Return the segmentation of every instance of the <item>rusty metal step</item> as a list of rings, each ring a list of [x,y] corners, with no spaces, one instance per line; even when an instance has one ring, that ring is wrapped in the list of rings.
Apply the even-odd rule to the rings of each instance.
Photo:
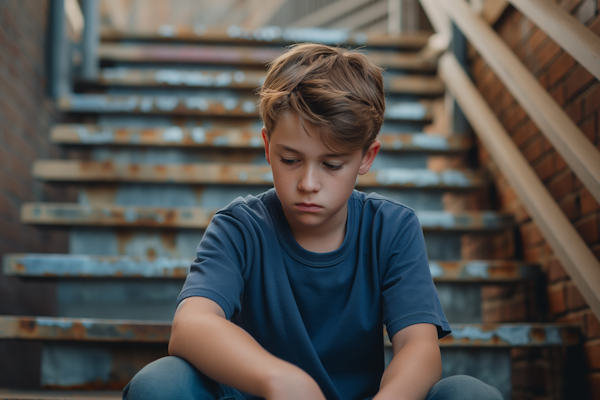
[[[273,176],[269,165],[218,163],[170,164],[117,163],[109,161],[53,160],[40,160],[34,162],[33,176],[40,180],[71,182],[134,182],[157,183],[265,185],[273,184]],[[470,170],[457,170],[449,169],[436,172],[426,169],[413,169],[388,168],[377,170],[372,170],[358,177],[356,187],[380,187],[446,189],[473,189],[485,187],[486,181],[481,174]]]
[[[232,47],[197,45],[165,44],[121,44],[103,43],[98,48],[98,57],[104,61],[139,63],[164,63],[220,65],[239,66],[262,68],[285,52],[283,48],[270,48]],[[435,60],[424,58],[415,53],[392,51],[369,50],[365,52],[373,61],[384,68],[415,71],[430,72],[435,71],[437,65]]]
[[[247,90],[252,90],[260,87],[264,81],[266,73],[254,70],[243,70],[239,69],[230,71],[219,69],[159,69],[116,67],[103,69],[99,75],[96,83],[107,86],[133,86],[156,87],[193,88],[213,88]],[[445,88],[441,79],[435,76],[406,76],[389,73],[383,73],[385,91],[391,94],[406,94],[438,96],[443,94]]]
[[[4,256],[3,269],[5,275],[14,276],[44,278],[68,277],[95,278],[155,278],[182,279],[186,277],[191,263],[190,259],[158,257],[152,259],[145,257],[113,256],[100,256],[65,254],[8,254]],[[539,276],[539,265],[530,263],[508,260],[464,260],[462,261],[430,261],[429,265],[434,281],[443,282],[467,282],[490,283],[516,282],[534,279]]]
[[[281,47],[302,42],[310,42],[334,45],[342,44],[352,46],[389,47],[396,49],[420,49],[426,45],[431,33],[426,31],[393,35],[379,33],[351,32],[345,29],[305,28],[285,28],[270,26],[254,29],[249,29],[238,26],[231,26],[222,28],[199,26],[194,28],[187,26],[162,25],[157,31],[123,30],[112,28],[105,28],[101,30],[101,40],[105,42],[128,40],[155,42],[190,42],[198,44],[235,44],[249,46],[255,46],[276,45]]]
[[[237,128],[225,127],[203,128],[204,127],[184,128],[178,126],[137,128],[133,127],[118,127],[97,125],[71,124],[61,124],[53,127],[50,136],[52,142],[58,144],[84,145],[139,146],[181,147],[217,147],[240,148],[263,148],[263,141],[259,127],[255,127],[251,124],[244,124]],[[448,136],[431,133],[393,134],[381,133],[378,137],[382,144],[382,150],[402,152],[424,152],[436,154],[444,154],[465,152],[474,146],[471,137],[456,135]]]
[[[238,96],[229,96],[224,98],[203,96],[134,95],[72,94],[58,99],[57,104],[60,111],[78,113],[104,113],[151,114],[155,115],[159,114],[193,116],[242,117],[255,119],[260,115],[257,106],[258,97]],[[387,101],[384,117],[386,120],[427,122],[432,120],[433,116],[432,105],[430,101],[422,100],[420,101]]]
[[[56,390],[24,390],[12,389],[10,390],[0,389],[0,400],[117,400],[122,399],[123,395],[121,391],[66,391]]]
[[[182,228],[205,229],[216,210],[209,210],[196,207],[166,208],[105,205],[86,205],[67,203],[24,203],[21,209],[21,219],[22,223],[49,225],[143,227],[168,228]],[[454,213],[441,211],[418,211],[417,215],[424,231],[475,232],[495,232],[514,228],[515,220],[512,214],[487,211]]]
[[[170,336],[171,322],[149,321],[117,320],[46,317],[14,316],[0,316],[0,339],[50,341],[130,342],[143,343],[167,343]],[[519,323],[517,324],[451,324],[453,333],[440,340],[440,347],[510,347],[569,346],[578,344],[580,327],[562,324]]]

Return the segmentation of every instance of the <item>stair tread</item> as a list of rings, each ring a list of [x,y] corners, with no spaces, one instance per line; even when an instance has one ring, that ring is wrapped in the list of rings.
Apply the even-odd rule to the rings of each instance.
[[[55,160],[39,160],[34,162],[33,173],[35,178],[50,181],[91,182],[124,182],[214,184],[269,185],[273,183],[273,176],[269,165],[221,163],[157,164],[131,163],[121,163],[109,161]],[[480,172],[463,169],[446,169],[438,172],[424,169],[385,168],[387,169],[372,170],[358,177],[357,187],[408,187],[458,189],[477,188],[483,187],[487,183]]]
[[[213,96],[147,95],[134,94],[128,95],[94,94],[72,94],[58,99],[57,106],[63,112],[118,113],[184,115],[195,116],[213,116],[236,117],[256,118],[260,115],[257,106],[258,96],[229,96],[225,97]],[[411,121],[431,121],[433,113],[431,101],[421,100],[419,101],[386,101],[385,120]]]
[[[113,400],[122,399],[122,391],[84,391],[32,390],[0,389],[0,400]]]
[[[167,343],[170,337],[171,323],[158,321],[121,320],[82,318],[38,317],[24,316],[0,316],[0,339],[27,340],[46,340],[112,342]],[[578,344],[580,327],[564,324],[515,323],[513,324],[451,324],[452,334],[440,340],[440,347],[466,347],[470,346],[489,347],[537,346],[566,345]]]
[[[166,87],[196,87],[220,89],[239,89],[252,90],[261,86],[267,73],[263,71],[237,69],[237,70],[210,69],[138,68],[117,67],[103,69],[95,82],[102,85],[140,86],[153,87],[161,86]],[[385,91],[391,94],[441,95],[444,91],[444,85],[441,79],[435,76],[406,76],[390,73],[383,73]]]
[[[14,276],[37,277],[88,277],[92,278],[103,277],[122,278],[126,277],[139,278],[177,278],[181,279],[186,277],[192,260],[185,258],[175,258],[161,257],[155,258],[124,256],[99,256],[64,254],[31,254],[6,254],[4,260],[4,274]],[[529,280],[538,276],[540,267],[536,264],[510,260],[476,260],[442,261],[430,260],[429,265],[434,281],[445,282],[509,282]]]
[[[51,140],[55,144],[109,145],[130,145],[176,147],[182,146],[189,147],[202,147],[263,148],[263,142],[260,127],[256,127],[249,124],[241,124],[237,127],[222,127],[217,125],[211,128],[196,127],[192,128],[183,128],[178,126],[137,128],[135,127],[74,124],[61,124],[53,127],[51,133]],[[424,151],[438,153],[444,153],[463,152],[469,150],[474,143],[469,136],[455,135],[449,136],[431,133],[393,134],[381,133],[378,137],[382,144],[382,150],[405,151]]]
[[[282,48],[270,48],[264,47],[256,48],[236,46],[238,47],[230,47],[205,45],[159,44],[112,44],[102,43],[98,48],[98,55],[100,59],[118,62],[155,63],[177,63],[210,64],[263,67],[285,52]],[[437,66],[435,60],[425,59],[414,53],[399,52],[395,51],[391,52],[371,50],[366,52],[373,61],[384,68],[429,71],[434,71]]]
[[[203,229],[207,227],[210,220],[217,210],[210,210],[197,207],[180,207],[166,208],[112,205],[85,205],[74,203],[24,203],[21,209],[21,219],[24,223],[58,225],[119,226],[169,228],[190,228]],[[441,211],[416,211],[423,230],[471,232],[495,232],[513,228],[515,223],[513,214],[488,211],[454,213]]]
[[[344,29],[302,28],[284,28],[268,26],[256,29],[247,29],[237,26],[221,27],[201,27],[197,29],[187,26],[180,26],[164,25],[156,31],[127,30],[114,28],[105,28],[101,30],[101,41],[131,40],[165,42],[225,43],[230,43],[246,45],[276,45],[283,46],[300,42],[315,42],[334,45],[339,44],[374,47],[379,46],[386,47],[419,49],[426,45],[431,33],[427,31],[391,35],[378,33],[356,32],[350,32]]]

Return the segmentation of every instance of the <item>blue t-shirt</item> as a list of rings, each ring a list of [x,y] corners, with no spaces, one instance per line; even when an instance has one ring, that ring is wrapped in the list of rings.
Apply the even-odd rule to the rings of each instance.
[[[314,378],[328,400],[366,399],[377,393],[384,368],[383,327],[385,323],[390,338],[402,328],[418,323],[430,323],[437,326],[439,338],[451,332],[430,274],[421,227],[413,210],[385,197],[354,191],[348,201],[348,214],[345,239],[339,249],[326,253],[313,253],[300,246],[293,237],[275,190],[272,189],[255,197],[238,198],[214,216],[197,249],[197,255],[178,300],[193,296],[210,298],[221,306],[227,317],[242,327],[270,353],[301,368]]]

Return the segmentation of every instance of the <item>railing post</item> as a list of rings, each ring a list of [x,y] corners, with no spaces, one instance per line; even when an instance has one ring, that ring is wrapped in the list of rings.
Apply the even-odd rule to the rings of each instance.
[[[467,74],[469,70],[468,67],[467,40],[461,31],[453,21],[451,27],[452,37],[450,47],[451,52]],[[469,123],[455,98],[453,99],[452,116],[452,133],[457,134],[464,134],[468,132],[469,128]]]
[[[85,24],[84,27],[82,45],[83,58],[82,67],[82,77],[84,80],[91,81],[96,79],[98,74],[98,63],[97,50],[99,39],[99,31],[98,27],[99,23],[98,8],[98,0],[83,0],[82,5]]]
[[[69,77],[70,63],[69,56],[70,50],[66,35],[65,0],[52,0],[50,5],[49,42],[49,70],[48,91],[50,96],[55,99],[66,95],[70,92],[69,83]]]

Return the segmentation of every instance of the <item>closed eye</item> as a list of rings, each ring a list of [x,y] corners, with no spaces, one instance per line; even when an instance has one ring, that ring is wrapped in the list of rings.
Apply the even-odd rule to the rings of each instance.
[[[331,170],[338,170],[342,168],[343,164],[336,164],[324,163],[322,164],[326,166],[325,167]]]
[[[298,160],[294,159],[287,159],[283,158],[282,157],[281,162],[287,165],[291,165],[295,164]]]

